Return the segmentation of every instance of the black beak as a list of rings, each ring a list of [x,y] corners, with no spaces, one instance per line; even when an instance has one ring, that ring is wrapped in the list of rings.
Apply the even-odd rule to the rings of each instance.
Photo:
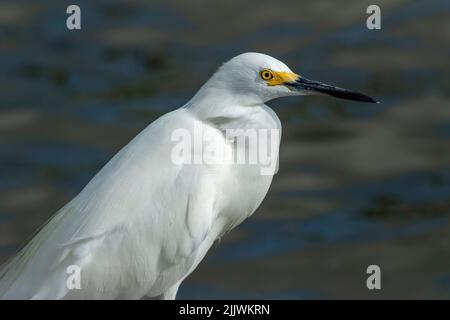
[[[287,86],[298,90],[315,92],[332,96],[343,99],[358,101],[373,103],[379,103],[376,100],[364,94],[357,92],[325,84],[315,81],[309,80],[300,76],[296,81],[292,82],[286,83]]]

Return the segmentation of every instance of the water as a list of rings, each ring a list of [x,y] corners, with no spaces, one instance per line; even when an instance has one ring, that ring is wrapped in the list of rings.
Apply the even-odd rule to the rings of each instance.
[[[382,1],[382,31],[370,31],[365,28],[365,6],[354,0],[344,7],[332,1],[311,2],[285,1],[282,6],[275,2],[216,2],[212,3],[175,1],[171,6],[165,2],[79,2],[82,12],[82,31],[68,32],[65,28],[65,3],[55,1],[40,5],[23,0],[0,3],[0,180],[0,261],[9,258],[37,227],[78,192],[101,167],[130,139],[157,117],[185,103],[221,62],[243,51],[259,51],[275,56],[306,77],[362,91],[382,101],[380,105],[368,105],[322,97],[287,98],[269,102],[282,120],[283,130],[280,169],[265,200],[254,216],[222,239],[180,289],[180,298],[295,299],[348,298],[449,298],[450,237],[449,228],[450,204],[449,99],[450,39],[445,27],[450,15],[450,7],[441,1]],[[365,287],[366,269],[371,264],[381,265],[383,290],[374,294]]]

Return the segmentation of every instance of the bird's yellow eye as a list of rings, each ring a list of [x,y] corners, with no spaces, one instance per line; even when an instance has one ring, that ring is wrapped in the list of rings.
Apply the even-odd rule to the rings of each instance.
[[[264,80],[269,80],[273,79],[274,76],[272,71],[267,69],[265,69],[260,72],[260,77]]]

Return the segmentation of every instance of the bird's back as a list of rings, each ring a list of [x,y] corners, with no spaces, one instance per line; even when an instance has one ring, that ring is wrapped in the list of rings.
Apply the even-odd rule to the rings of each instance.
[[[216,175],[212,175],[204,166],[187,166],[170,162],[175,141],[171,139],[173,131],[179,129],[192,130],[197,121],[184,109],[179,109],[158,119],[143,131],[118,153],[89,183],[76,197],[60,210],[0,272],[0,297],[5,298],[139,298],[146,294],[155,296],[160,294],[185,274],[196,261],[197,250],[208,235],[213,219],[213,206]],[[80,267],[81,289],[68,290],[67,285],[67,268],[74,265]]]
[[[210,145],[227,153],[237,151],[224,135],[221,127],[208,121],[199,120],[187,109],[181,108],[158,119],[146,128],[110,160],[76,197],[54,215],[32,239],[0,272],[0,297],[4,299],[57,299],[64,298],[87,299],[136,299],[145,296],[159,296],[185,278],[200,262],[216,238],[237,225],[256,209],[267,193],[272,177],[260,174],[258,165],[242,165],[217,162],[209,163],[196,163],[196,159],[203,157],[205,149]],[[273,128],[279,128],[279,120],[268,107],[258,107],[245,118],[238,120],[250,125]],[[200,128],[206,140],[199,144],[193,141],[190,148],[180,155],[184,162],[173,161],[184,133],[194,140]],[[74,288],[70,289],[67,282],[69,278],[68,270],[74,266],[80,270],[80,289]]]

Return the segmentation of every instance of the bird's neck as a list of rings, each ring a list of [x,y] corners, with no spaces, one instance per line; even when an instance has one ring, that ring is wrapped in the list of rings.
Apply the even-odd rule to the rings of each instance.
[[[231,92],[226,87],[222,87],[215,84],[214,79],[210,79],[194,96],[191,100],[186,103],[183,107],[189,109],[198,119],[203,120],[222,117],[237,117],[244,116],[252,112],[252,108],[264,105],[260,98],[246,92],[240,93],[235,91]]]

